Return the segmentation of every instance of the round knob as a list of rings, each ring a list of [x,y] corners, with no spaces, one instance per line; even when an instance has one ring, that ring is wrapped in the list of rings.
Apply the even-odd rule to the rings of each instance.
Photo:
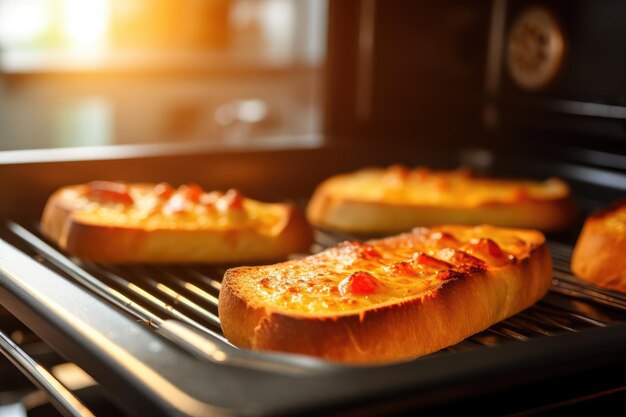
[[[509,73],[513,81],[521,88],[527,90],[539,90],[548,85],[556,76],[561,68],[564,52],[564,39],[562,31],[554,15],[546,8],[539,6],[532,6],[521,12],[512,25],[508,38],[507,65]]]

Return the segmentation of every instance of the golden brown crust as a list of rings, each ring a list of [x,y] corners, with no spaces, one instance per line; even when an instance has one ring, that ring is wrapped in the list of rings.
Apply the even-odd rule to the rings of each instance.
[[[524,259],[500,268],[492,268],[446,281],[436,290],[398,302],[355,311],[333,313],[303,314],[279,310],[263,304],[246,283],[254,274],[265,273],[262,267],[247,267],[231,269],[226,273],[219,299],[219,311],[222,327],[227,338],[236,345],[246,348],[282,351],[317,356],[328,360],[355,363],[377,363],[404,360],[424,355],[454,344],[530,306],[545,294],[551,283],[551,258],[545,243],[542,239]]]
[[[388,201],[384,197],[367,199],[346,195],[339,191],[339,183],[346,180],[351,174],[328,178],[315,191],[307,208],[307,217],[312,224],[319,226],[351,233],[377,233],[405,231],[417,226],[428,226],[440,224],[458,224],[475,225],[488,223],[497,226],[520,228],[530,228],[548,231],[562,230],[572,224],[576,216],[576,211],[573,200],[566,185],[558,180],[550,180],[562,189],[551,198],[533,198],[529,196],[501,201],[496,198],[476,204],[468,205],[463,202],[464,192],[472,192],[471,179],[466,188],[458,190],[457,201],[452,204],[406,202],[396,198]],[[496,186],[507,186],[508,182],[503,180],[479,180],[484,184],[488,182]],[[523,189],[523,182],[511,182],[511,188]],[[351,175],[359,175],[358,171]],[[439,177],[447,174],[440,173]],[[385,175],[383,170],[380,175]]]
[[[163,227],[148,227],[144,224],[136,223],[126,225],[119,222],[112,223],[92,215],[86,216],[69,201],[67,195],[67,190],[80,190],[81,185],[61,188],[50,197],[45,207],[41,221],[41,230],[46,236],[72,255],[91,261],[113,263],[180,263],[187,262],[210,263],[250,262],[281,259],[294,252],[307,252],[312,242],[312,232],[301,210],[292,205],[285,205],[284,214],[271,232],[260,231],[252,227],[240,228],[174,227],[170,224]]]
[[[586,220],[573,252],[571,268],[575,275],[599,286],[624,293],[626,293],[626,236],[626,220],[620,226],[616,217],[619,211],[626,212],[626,202],[621,202],[592,215]],[[613,219],[614,224],[610,226]]]

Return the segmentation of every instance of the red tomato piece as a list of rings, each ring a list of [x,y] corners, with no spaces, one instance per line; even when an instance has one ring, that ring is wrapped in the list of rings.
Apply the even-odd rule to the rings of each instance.
[[[411,262],[401,261],[403,262],[397,262],[391,265],[390,269],[390,273],[394,276],[415,276],[419,274],[414,268]]]
[[[451,234],[446,232],[436,232],[431,235],[432,239],[437,241],[443,247],[453,247],[453,248],[458,246],[460,242]]]
[[[346,278],[339,283],[338,288],[341,295],[366,295],[373,294],[379,286],[377,279],[369,273],[364,271],[357,271]]]
[[[436,258],[423,253],[415,253],[413,261],[414,265],[419,266],[425,266],[433,268],[442,269],[450,269],[454,266],[444,261],[440,260]]]
[[[233,189],[229,189],[222,198],[225,200],[226,204],[229,209],[236,209],[238,210],[243,209],[243,205],[244,197],[239,190]]]
[[[128,191],[128,186],[125,184],[120,182],[100,181],[93,181],[88,184],[86,195],[89,199],[102,203],[120,203],[128,205],[133,204],[133,200]]]
[[[168,199],[173,195],[174,191],[173,187],[166,183],[161,183],[156,185],[154,191],[157,196],[158,197],[163,200],[167,200]]]
[[[179,191],[184,195],[187,200],[197,203],[200,201],[200,198],[204,191],[199,185],[190,183],[191,184],[185,184],[179,187]]]
[[[375,247],[371,245],[358,242],[354,242],[354,244],[360,257],[365,259],[380,258],[383,256],[375,248]]]
[[[482,238],[477,241],[471,243],[467,249],[469,253],[482,257],[489,263],[495,266],[502,266],[515,260],[514,256],[502,250],[497,243],[490,239],[486,238]]]

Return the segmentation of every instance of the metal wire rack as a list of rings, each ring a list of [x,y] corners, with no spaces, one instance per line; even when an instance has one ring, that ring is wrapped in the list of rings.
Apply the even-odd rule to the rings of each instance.
[[[178,320],[196,329],[208,338],[228,343],[221,330],[217,309],[221,279],[228,266],[184,265],[155,266],[151,265],[121,266],[106,265],[83,261],[69,257],[42,239],[37,232],[8,221],[2,235],[15,246],[49,268],[65,276],[81,286],[105,299],[136,320],[156,329],[161,327],[168,320]],[[572,249],[570,245],[550,241],[549,246],[553,257],[554,267],[554,276],[552,289],[541,301],[526,310],[436,354],[468,350],[514,342],[523,342],[533,338],[547,337],[568,332],[575,332],[592,327],[605,327],[614,323],[626,321],[626,296],[599,288],[580,280],[571,274],[569,265]],[[316,249],[322,249],[346,237],[318,231]]]

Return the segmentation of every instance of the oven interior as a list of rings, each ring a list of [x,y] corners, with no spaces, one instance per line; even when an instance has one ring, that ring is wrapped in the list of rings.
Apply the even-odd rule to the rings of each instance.
[[[76,398],[98,415],[379,415],[478,410],[489,415],[545,415],[611,408],[624,402],[626,336],[626,296],[584,283],[571,274],[568,264],[584,215],[626,195],[625,89],[619,75],[625,63],[620,47],[594,49],[592,45],[623,41],[619,21],[605,18],[625,10],[620,2],[560,1],[541,2],[557,19],[568,45],[558,77],[540,90],[520,86],[506,63],[507,37],[520,15],[535,3],[497,0],[469,6],[462,1],[447,1],[441,4],[350,1],[330,1],[325,103],[325,133],[287,142],[259,140],[251,147],[190,144],[103,148],[97,155],[81,150],[6,152],[0,155],[0,188],[6,191],[0,205],[0,301],[2,305],[0,349],[8,359],[0,365],[2,404],[29,403],[29,415],[56,415],[50,403],[63,415],[89,415]],[[484,174],[514,177],[561,177],[570,183],[580,209],[579,224],[565,232],[548,236],[554,264],[553,287],[538,304],[452,347],[411,362],[358,368],[292,355],[251,352],[232,347],[220,331],[217,307],[221,276],[230,265],[113,266],[86,262],[68,256],[40,236],[37,224],[45,199],[59,186],[99,179],[180,183],[195,182],[214,189],[236,187],[252,197],[263,199],[290,199],[304,205],[316,184],[331,175],[369,165],[383,166],[393,163],[448,168],[464,165]],[[347,239],[364,239],[316,229],[314,252]],[[614,63],[599,68],[597,61]],[[583,76],[594,73],[593,82]]]
[[[221,334],[217,309],[221,277],[229,265],[118,266],[89,263],[68,256],[39,235],[36,215],[15,213],[14,217],[5,219],[1,228],[2,298],[11,339],[19,350],[50,369],[69,360],[91,375],[99,383],[90,383],[83,395],[102,398],[101,391],[125,412],[142,415],[150,403],[150,415],[185,415],[230,413],[272,415],[311,413],[398,413],[419,409],[457,410],[481,405],[490,398],[513,398],[507,405],[494,400],[489,413],[537,412],[547,405],[565,407],[582,400],[585,405],[618,401],[621,395],[619,370],[623,367],[626,296],[582,282],[570,273],[569,264],[575,232],[548,235],[554,263],[554,284],[549,294],[536,305],[452,347],[412,362],[370,367],[351,367],[298,356],[242,351],[230,345]],[[358,163],[397,158],[393,152],[385,156],[383,149],[365,151],[338,145],[314,150],[258,151],[254,156],[232,153],[179,156],[184,160],[202,160],[205,165],[221,159],[235,165],[243,158],[252,157],[261,178],[285,177],[291,162],[308,172],[313,185],[326,169],[338,169],[321,164],[337,153],[352,152]],[[131,178],[137,166],[176,167],[176,156],[119,159],[113,162],[105,156],[103,161],[66,161],[4,165],[5,172],[20,168],[44,171],[55,177],[90,175],[94,164],[118,164]],[[314,252],[347,239],[362,238],[316,229]],[[456,158],[471,162],[477,150],[467,150]],[[293,191],[280,190],[305,205],[306,199]],[[592,195],[597,188],[597,184],[578,182],[577,187],[589,187]],[[523,165],[524,158],[510,158],[509,166]],[[35,190],[43,185],[22,183],[23,188]],[[16,379],[15,371],[7,368],[7,381]],[[588,208],[603,204],[603,200],[589,200]],[[515,400],[522,393],[528,396],[523,402]],[[39,354],[36,347],[48,346]],[[151,383],[146,374],[160,382]],[[581,170],[595,168],[577,165]],[[621,189],[612,189],[617,197]],[[42,199],[37,192],[31,198]],[[559,163],[550,167],[558,171]]]

